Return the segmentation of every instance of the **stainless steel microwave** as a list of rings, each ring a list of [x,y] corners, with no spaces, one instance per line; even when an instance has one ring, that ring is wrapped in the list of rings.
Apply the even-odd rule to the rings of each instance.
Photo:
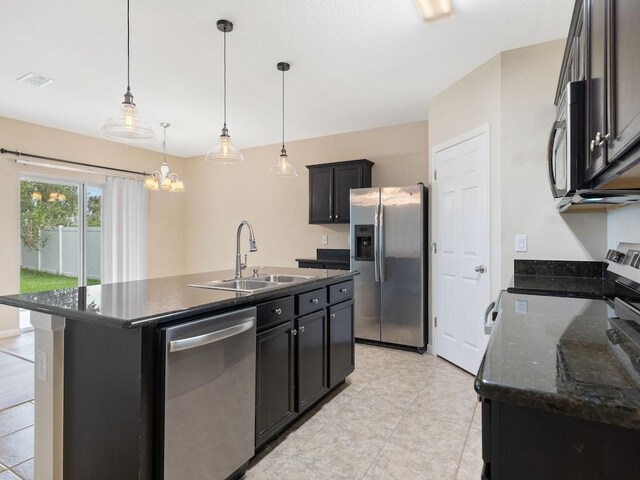
[[[586,111],[585,81],[575,81],[568,83],[557,105],[557,115],[550,134],[548,145],[548,171],[551,190],[554,197],[561,203],[563,198],[571,196],[579,189],[583,187],[586,147],[585,149]]]

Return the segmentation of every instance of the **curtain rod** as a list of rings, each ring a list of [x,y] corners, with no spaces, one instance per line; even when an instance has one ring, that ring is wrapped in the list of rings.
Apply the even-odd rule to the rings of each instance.
[[[97,168],[110,171],[126,173],[143,176],[149,175],[145,172],[135,171],[131,170],[95,165],[79,162],[72,161],[50,157],[9,150],[0,147],[0,154],[6,154],[15,155],[18,157],[27,157],[51,161],[85,167]]]

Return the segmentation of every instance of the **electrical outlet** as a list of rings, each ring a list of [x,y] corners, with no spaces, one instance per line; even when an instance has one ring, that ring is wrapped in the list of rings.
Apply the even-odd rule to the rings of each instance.
[[[518,233],[515,237],[515,251],[518,252],[527,252],[527,235],[519,234]]]
[[[528,310],[528,302],[525,300],[516,300],[516,313],[525,314],[527,314]]]
[[[42,351],[37,351],[37,377],[39,380],[46,381],[47,379],[47,354]]]
[[[327,235],[323,235],[322,238],[322,243],[323,245],[327,245],[328,243],[328,237]]]

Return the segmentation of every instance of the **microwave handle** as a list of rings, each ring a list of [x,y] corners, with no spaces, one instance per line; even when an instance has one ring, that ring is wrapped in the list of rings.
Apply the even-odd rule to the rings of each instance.
[[[548,172],[550,187],[554,198],[559,198],[559,194],[556,187],[556,183],[555,174],[553,168],[553,160],[554,148],[555,134],[557,130],[561,127],[562,123],[557,121],[556,120],[553,124],[549,137],[548,142],[547,156],[548,166]]]

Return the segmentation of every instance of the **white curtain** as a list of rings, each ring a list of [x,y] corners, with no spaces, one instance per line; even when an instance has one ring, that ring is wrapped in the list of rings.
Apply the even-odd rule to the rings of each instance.
[[[141,180],[112,177],[107,178],[103,202],[102,283],[110,283],[137,280],[146,278],[147,254],[147,193]]]

